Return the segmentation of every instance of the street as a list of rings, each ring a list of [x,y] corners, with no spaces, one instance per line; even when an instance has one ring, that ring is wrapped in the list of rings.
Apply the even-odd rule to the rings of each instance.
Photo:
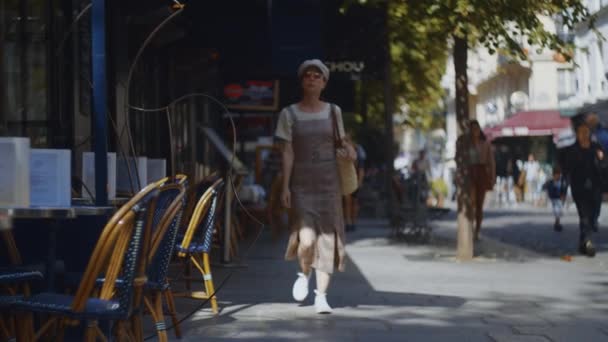
[[[608,341],[608,276],[606,269],[608,254],[608,227],[601,227],[597,237],[598,255],[592,259],[576,254],[577,223],[574,210],[567,211],[563,233],[554,233],[549,209],[504,209],[489,211],[482,232],[482,240],[476,247],[476,258],[472,262],[460,263],[455,260],[455,215],[453,211],[435,223],[431,242],[424,245],[411,245],[388,238],[390,230],[380,221],[362,220],[357,231],[349,235],[347,272],[334,276],[327,299],[334,308],[333,315],[316,315],[312,306],[314,278],[311,282],[311,293],[302,306],[291,299],[291,288],[296,272],[296,263],[283,261],[284,240],[272,243],[269,232],[264,232],[245,262],[249,267],[234,269],[214,267],[216,285],[232,270],[235,274],[218,294],[221,310],[219,316],[213,317],[208,309],[198,312],[182,326],[184,341],[217,340],[276,341],[290,340],[309,341],[552,341]],[[196,302],[178,298],[179,315],[183,316],[196,306]],[[561,259],[566,254],[572,255],[572,262]]]

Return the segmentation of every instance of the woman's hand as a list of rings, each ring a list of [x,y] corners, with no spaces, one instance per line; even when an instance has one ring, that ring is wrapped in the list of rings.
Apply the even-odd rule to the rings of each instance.
[[[603,160],[604,156],[604,155],[603,151],[598,149],[597,152],[598,161],[599,159],[600,161]]]
[[[291,193],[289,189],[287,188],[285,189],[283,189],[281,195],[281,204],[286,208],[291,208]]]
[[[349,160],[354,161],[357,159],[357,155],[355,149],[349,144],[344,144],[344,147],[338,148],[337,151],[337,157],[341,159],[345,159]]]

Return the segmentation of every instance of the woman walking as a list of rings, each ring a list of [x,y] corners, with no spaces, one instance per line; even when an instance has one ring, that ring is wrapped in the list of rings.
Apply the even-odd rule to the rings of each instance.
[[[463,189],[463,191],[468,191],[469,198],[472,200],[474,213],[474,236],[475,240],[479,240],[479,235],[483,218],[483,208],[486,192],[492,190],[494,186],[496,178],[496,171],[494,155],[492,146],[487,140],[479,124],[476,120],[471,120],[469,124],[469,132],[459,138],[462,148],[457,149],[457,154],[456,159],[459,164],[459,169],[466,170],[469,181],[469,189]]]
[[[284,206],[292,209],[292,229],[285,258],[291,260],[298,257],[301,269],[291,291],[296,301],[302,301],[307,297],[311,272],[314,268],[317,287],[314,305],[317,313],[331,313],[332,309],[327,302],[326,297],[331,275],[335,269],[343,272],[345,255],[344,247],[345,239],[341,190],[337,162],[337,158],[356,159],[356,152],[351,147],[336,149],[335,140],[336,125],[340,140],[344,138],[344,132],[340,107],[322,101],[320,97],[327,84],[329,77],[329,70],[319,59],[304,61],[297,71],[302,89],[302,97],[300,101],[283,109],[280,115],[275,136],[284,142],[282,147],[283,179],[281,201]]]
[[[591,257],[595,256],[596,251],[591,238],[595,219],[595,210],[601,200],[601,173],[600,164],[604,159],[604,153],[600,145],[592,141],[590,129],[586,124],[582,123],[576,129],[576,136],[577,140],[575,144],[568,148],[562,168],[570,184],[572,195],[578,212],[580,233],[579,240],[579,249],[580,253]]]

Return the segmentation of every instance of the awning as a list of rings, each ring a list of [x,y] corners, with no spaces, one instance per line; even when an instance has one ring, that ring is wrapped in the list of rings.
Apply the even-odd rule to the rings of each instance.
[[[561,116],[559,111],[555,110],[548,110],[544,111],[526,111],[517,113],[501,123],[495,126],[484,129],[485,134],[489,140],[504,137],[531,136],[548,136],[552,135],[555,139],[562,130],[570,129],[571,125],[570,119]]]

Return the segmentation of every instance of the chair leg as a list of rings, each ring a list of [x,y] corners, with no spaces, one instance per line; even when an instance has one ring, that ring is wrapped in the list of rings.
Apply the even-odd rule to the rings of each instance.
[[[138,342],[143,340],[144,339],[143,332],[143,324],[142,315],[143,314],[139,313],[132,316],[131,321],[131,327],[132,335],[134,336],[134,340]]]
[[[11,333],[9,328],[8,328],[4,318],[3,316],[1,319],[0,317],[0,336],[1,336],[3,340],[7,341],[11,339],[13,337]]]
[[[230,245],[230,256],[232,259],[236,257],[238,245],[238,237],[235,235],[237,234],[231,234]]]
[[[192,255],[191,259],[194,265],[199,271],[202,274],[205,288],[205,290],[203,294],[192,293],[191,296],[198,299],[209,299],[211,303],[211,307],[214,314],[218,314],[218,308],[216,299],[215,292],[212,280],[211,270],[209,262],[209,257],[207,253],[201,253],[203,254]],[[200,261],[196,259],[200,259]]]
[[[56,341],[63,341],[65,336],[65,323],[64,319],[60,319],[58,325],[58,330],[56,336]]]
[[[185,259],[184,257],[185,269],[184,273],[185,277],[185,286],[187,290],[187,291],[191,291],[191,285],[192,269],[192,265],[190,261],[190,258],[186,257]]]
[[[96,342],[97,338],[97,333],[96,329],[97,323],[96,321],[91,321],[87,323],[87,327],[85,329],[85,337],[84,341],[87,342]]]
[[[164,315],[162,305],[162,297],[160,292],[156,292],[151,295],[153,296],[152,301],[147,297],[143,298],[146,306],[150,312],[154,320],[159,342],[166,342],[167,340],[166,325],[164,321]]]
[[[15,326],[16,326],[16,333],[17,341],[35,341],[35,337],[33,321],[33,313],[21,313],[17,314]]]
[[[218,306],[213,282],[210,264],[209,260],[209,256],[207,253],[203,253],[202,257],[203,259],[204,279],[206,291],[208,296],[210,296],[211,307],[214,314],[218,314]]]
[[[173,294],[170,288],[163,291],[163,294],[168,307],[169,313],[171,317],[174,331],[177,338],[181,338],[182,336],[181,331],[179,325],[179,320],[177,319],[176,308],[173,296]]]
[[[233,219],[234,230],[237,234],[239,240],[241,240],[241,241],[245,239],[245,232],[241,223],[241,219],[238,217],[236,215]],[[244,220],[245,222],[247,221],[245,220]]]

